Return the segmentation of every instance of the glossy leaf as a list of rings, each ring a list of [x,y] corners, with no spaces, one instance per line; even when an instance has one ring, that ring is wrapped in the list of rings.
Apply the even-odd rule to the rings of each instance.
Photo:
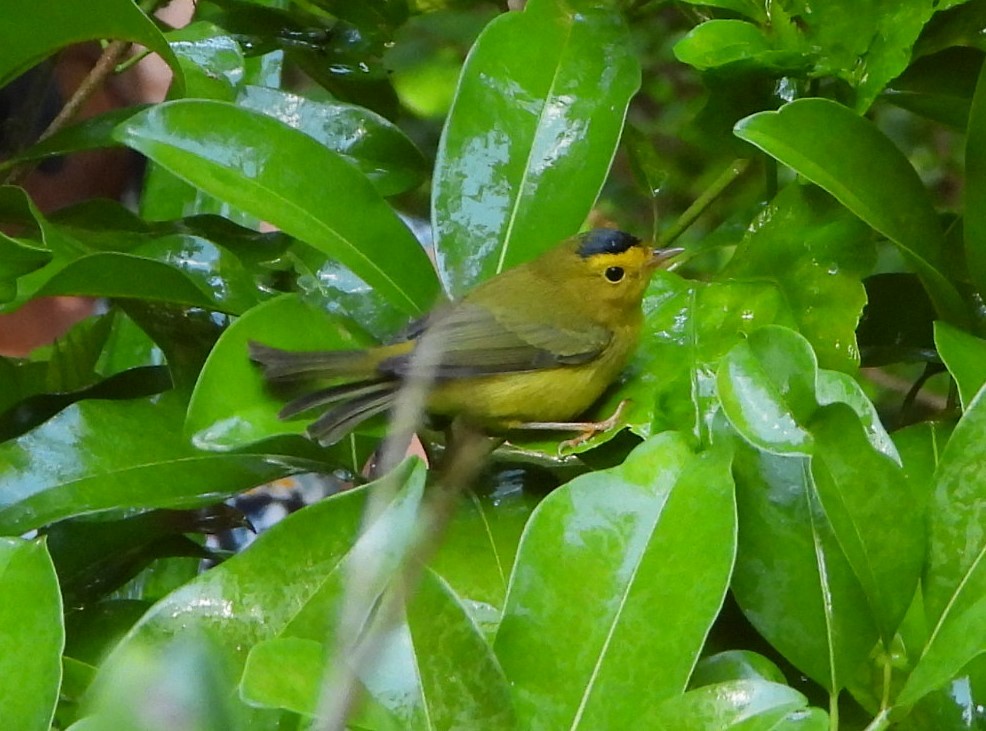
[[[511,703],[510,689],[492,649],[449,586],[435,573],[426,570],[408,605],[407,619],[428,720],[428,728],[451,728],[456,727],[509,730],[517,728]]]
[[[241,263],[230,253],[202,238],[191,236],[175,236],[162,238],[136,248],[129,253],[101,252],[80,257],[57,271],[33,293],[34,297],[61,295],[128,298],[167,302],[239,314],[258,302],[260,298],[257,288]]]
[[[252,309],[223,332],[209,356],[196,383],[189,405],[185,428],[192,441],[201,448],[222,451],[242,447],[272,436],[287,434],[303,434],[311,415],[284,421],[277,416],[286,399],[266,386],[260,369],[248,359],[248,341],[254,340],[271,346],[302,350],[358,348],[367,344],[351,324],[321,312],[292,295],[285,295]]]
[[[219,102],[200,100],[168,102],[134,116],[117,128],[116,137],[183,179],[305,241],[338,259],[408,314],[417,314],[431,307],[438,292],[437,278],[425,252],[368,180],[343,159],[308,136],[269,117]]]
[[[986,381],[986,341],[962,331],[944,322],[935,322],[935,344],[941,358],[956,384],[963,409],[968,409],[972,400]]]
[[[982,477],[986,472],[986,390],[981,389],[970,404],[945,447],[935,477],[935,493],[930,504],[929,550],[923,585],[926,612],[931,632],[927,645],[898,699],[900,704],[910,704],[947,682],[967,663],[986,649],[986,573],[983,558],[986,554],[986,538],[981,529],[981,514],[986,486]]]
[[[755,0],[683,0],[689,4],[707,6],[726,9],[745,16],[757,21],[762,22],[767,20],[764,8],[760,3]]]
[[[18,538],[0,538],[0,592],[5,598],[0,604],[0,698],[4,725],[26,731],[48,731],[58,698],[62,675],[61,656],[65,641],[61,597],[55,571],[43,540],[24,541]]]
[[[828,520],[850,565],[866,593],[871,612],[880,627],[884,642],[889,646],[914,596],[925,553],[924,513],[900,466],[871,447],[855,414],[846,406],[836,405],[822,408],[811,421],[811,430],[816,442],[816,454],[811,463],[812,480]]]
[[[0,533],[13,535],[68,517],[115,509],[197,506],[213,502],[240,491],[287,475],[317,467],[311,461],[287,459],[264,454],[219,455],[195,450],[180,434],[185,405],[174,393],[161,397],[129,401],[83,401],[72,405],[39,427],[0,446]]]
[[[492,635],[499,622],[519,541],[525,525],[537,503],[536,497],[517,489],[512,489],[508,483],[498,486],[497,494],[480,496],[473,493],[463,499],[448,527],[443,542],[429,564],[452,588],[480,627]],[[504,475],[502,479],[506,482],[510,476]]]
[[[941,315],[952,322],[962,324],[967,318],[960,296],[944,274],[942,229],[920,178],[903,154],[873,125],[837,103],[824,99],[801,99],[786,105],[778,112],[762,112],[740,121],[735,128],[736,135],[756,146],[827,191],[861,219],[897,245],[917,271]],[[886,180],[894,180],[894,186],[887,185]]]
[[[984,58],[983,52],[974,48],[951,47],[939,53],[917,59],[897,78],[892,81],[881,97],[892,103],[914,113],[950,126],[958,130],[967,130],[970,109]]]
[[[758,680],[737,680],[703,687],[666,701],[655,711],[640,721],[645,727],[657,731],[729,731],[736,728],[745,731],[824,731],[829,728],[828,716],[818,709],[809,709],[807,700],[801,693],[783,684]]]
[[[867,597],[828,522],[813,485],[809,457],[782,456],[756,451],[742,443],[737,449],[735,466],[740,542],[732,588],[742,611],[762,636],[800,670],[831,692],[843,687],[878,641],[878,630],[867,608]]]
[[[729,650],[704,657],[697,663],[690,681],[690,689],[721,683],[742,680],[760,680],[782,684],[786,682],[784,674],[771,660],[754,652],[746,650]]]
[[[809,343],[788,330],[777,327],[765,327],[753,333],[746,341],[735,346],[726,356],[720,365],[716,381],[719,397],[725,414],[735,429],[755,447],[777,454],[806,455],[812,453],[813,439],[803,426],[816,407],[814,390],[817,364]]]
[[[158,54],[170,65],[175,75],[175,91],[180,94],[183,87],[182,72],[173,52],[153,22],[130,0],[94,0],[83,5],[64,6],[43,4],[31,6],[31,13],[19,8],[8,8],[0,39],[0,44],[5,50],[0,66],[0,88],[4,86],[32,66],[65,47],[81,42],[108,38],[132,41],[144,45]]]
[[[616,149],[628,102],[640,84],[640,64],[631,50],[630,36],[618,11],[607,4],[581,0],[531,0],[523,12],[504,13],[487,26],[473,48],[464,68],[438,151],[432,194],[432,221],[439,269],[449,291],[457,297],[481,280],[538,255],[580,228],[601,188]]]
[[[291,637],[322,642],[331,641],[346,586],[346,573],[363,565],[367,551],[385,564],[372,585],[366,586],[371,603],[379,596],[402,560],[412,537],[426,473],[418,460],[407,460],[384,480],[394,480],[401,490],[372,523],[363,526],[364,509],[374,485],[341,493],[302,509],[274,525],[245,550],[164,598],[144,615],[101,668],[101,678],[112,678],[130,652],[151,652],[167,645],[175,637],[198,632],[210,636],[234,677],[239,677],[251,648],[263,641]]]
[[[316,712],[322,678],[325,668],[326,654],[323,644],[314,640],[286,637],[260,641],[253,646],[246,659],[239,691],[246,702],[256,705],[285,709],[312,717]]]
[[[859,365],[859,352],[856,342],[856,327],[867,301],[861,278],[871,270],[876,257],[869,229],[828,194],[811,185],[787,185],[757,216],[721,276],[730,278],[773,282],[784,294],[801,333],[812,345],[822,367],[851,372]]]
[[[167,33],[169,44],[176,55],[185,75],[187,93],[188,97],[233,101],[236,96],[236,90],[244,76],[245,58],[236,40],[224,30],[206,22],[197,21]]]
[[[423,181],[427,169],[424,156],[399,128],[390,121],[366,108],[337,101],[317,101],[276,89],[248,85],[241,91],[237,101],[238,105],[273,117],[307,134],[351,162],[372,182],[380,194],[385,196],[394,195],[414,188]]]
[[[586,475],[551,493],[534,512],[522,539],[495,648],[512,687],[520,721],[525,728],[627,728],[661,700],[683,692],[709,628],[723,601],[733,560],[735,518],[728,454],[717,450],[694,456],[681,435],[668,433],[651,438],[632,452],[622,466]],[[609,702],[615,697],[622,699],[618,707]]]
[[[758,26],[744,21],[736,20],[713,19],[700,24],[693,29],[675,45],[674,52],[677,59],[701,71],[716,70],[735,73],[739,69],[754,69],[776,73],[803,71],[810,63],[800,49],[777,47]]]

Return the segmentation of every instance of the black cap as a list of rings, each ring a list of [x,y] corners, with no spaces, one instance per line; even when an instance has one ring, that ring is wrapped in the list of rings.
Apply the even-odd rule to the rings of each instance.
[[[616,254],[622,253],[641,243],[640,239],[627,233],[614,229],[595,229],[580,235],[580,245],[577,251],[581,257],[586,258],[601,253]]]

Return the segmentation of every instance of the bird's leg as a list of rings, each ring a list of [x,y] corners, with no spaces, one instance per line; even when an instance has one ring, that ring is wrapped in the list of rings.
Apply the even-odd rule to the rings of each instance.
[[[629,402],[628,400],[622,400],[618,405],[612,415],[602,421],[590,422],[522,422],[510,424],[509,429],[526,430],[572,431],[580,432],[578,435],[561,443],[560,447],[573,448],[587,441],[594,436],[613,428],[620,423],[623,414]]]

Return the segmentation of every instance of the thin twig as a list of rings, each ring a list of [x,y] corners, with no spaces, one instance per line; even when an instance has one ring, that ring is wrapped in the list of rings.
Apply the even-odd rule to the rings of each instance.
[[[76,116],[83,105],[114,71],[119,60],[131,46],[131,42],[117,40],[108,44],[98,60],[68,101],[36,141],[41,142],[65,127]],[[11,185],[16,184],[34,169],[38,161],[28,161],[10,170],[2,183]]]
[[[750,163],[748,159],[736,159],[719,176],[689,207],[662,236],[658,248],[665,248],[675,241],[722,193],[730,184],[744,173]]]

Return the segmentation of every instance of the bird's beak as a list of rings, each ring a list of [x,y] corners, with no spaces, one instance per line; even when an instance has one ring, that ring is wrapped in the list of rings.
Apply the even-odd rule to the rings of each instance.
[[[650,259],[648,263],[651,269],[655,269],[659,267],[668,260],[684,252],[686,249],[679,247],[670,247],[668,248],[652,250]]]

